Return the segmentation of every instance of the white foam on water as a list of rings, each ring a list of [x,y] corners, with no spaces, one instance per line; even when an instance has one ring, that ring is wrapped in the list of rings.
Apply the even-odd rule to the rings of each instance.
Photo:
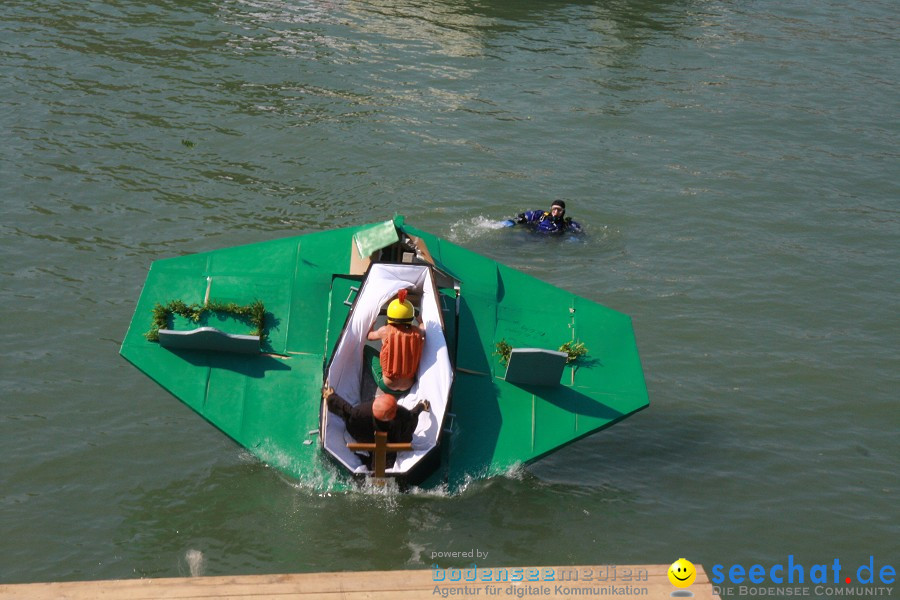
[[[190,549],[185,552],[185,560],[189,569],[191,577],[197,577],[202,576],[205,568],[205,558],[203,554],[200,550]]]
[[[478,215],[467,219],[463,219],[454,223],[450,227],[450,232],[448,239],[456,243],[460,243],[480,237],[491,231],[507,228],[503,220],[492,219],[482,215]]]

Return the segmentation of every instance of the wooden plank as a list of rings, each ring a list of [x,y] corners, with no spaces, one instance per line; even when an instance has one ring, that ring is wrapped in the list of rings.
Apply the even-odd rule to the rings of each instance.
[[[623,600],[671,597],[674,591],[680,597],[690,595],[697,600],[718,600],[702,566],[696,564],[697,580],[684,591],[671,586],[666,573],[669,565],[629,566],[602,566],[527,567],[319,573],[68,582],[0,585],[0,598],[28,600],[58,599],[79,600],[101,600],[214,599],[247,600],[289,598],[301,600],[412,600],[442,598],[530,598],[552,600],[582,597],[614,596]],[[504,571],[507,579],[515,579],[519,573],[519,581],[496,581]]]

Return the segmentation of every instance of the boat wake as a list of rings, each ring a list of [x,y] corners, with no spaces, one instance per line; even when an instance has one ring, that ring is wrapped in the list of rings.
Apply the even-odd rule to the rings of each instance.
[[[448,239],[456,243],[463,243],[481,237],[490,232],[495,230],[507,228],[503,220],[493,219],[480,215],[461,220],[451,224]]]
[[[200,550],[190,549],[185,552],[185,561],[188,566],[189,572],[191,577],[198,577],[203,575],[205,570],[205,558],[203,554]]]
[[[282,482],[300,492],[309,492],[321,497],[327,497],[335,495],[372,497],[381,498],[389,504],[385,509],[390,509],[390,503],[402,496],[414,496],[424,498],[452,498],[471,493],[476,493],[484,487],[499,480],[516,481],[521,482],[528,478],[528,472],[521,462],[507,468],[495,470],[490,469],[468,474],[457,484],[444,483],[431,487],[400,487],[395,479],[389,478],[383,483],[377,483],[372,480],[356,481],[330,464],[325,464],[313,472],[302,474],[295,471],[293,476],[285,473],[285,465],[277,465],[270,461],[266,461],[266,466],[272,469]],[[241,454],[248,462],[258,460],[246,450]]]

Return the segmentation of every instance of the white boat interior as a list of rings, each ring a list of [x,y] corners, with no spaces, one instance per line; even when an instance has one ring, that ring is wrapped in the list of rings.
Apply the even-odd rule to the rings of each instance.
[[[363,385],[363,349],[367,341],[367,336],[382,311],[401,289],[409,289],[411,297],[419,298],[419,314],[425,326],[425,342],[416,381],[407,395],[398,398],[398,403],[411,410],[420,401],[427,399],[431,405],[431,412],[421,412],[412,442],[412,451],[398,453],[394,466],[387,470],[387,474],[405,474],[437,445],[446,412],[453,376],[446,340],[444,335],[440,301],[432,268],[426,265],[373,263],[362,284],[334,353],[327,375],[327,384],[334,388],[337,394],[352,404],[371,400],[372,396],[363,398],[363,391],[372,387]],[[354,474],[367,474],[369,470],[360,457],[346,447],[346,443],[356,441],[347,432],[343,419],[323,407],[322,440],[325,450]]]

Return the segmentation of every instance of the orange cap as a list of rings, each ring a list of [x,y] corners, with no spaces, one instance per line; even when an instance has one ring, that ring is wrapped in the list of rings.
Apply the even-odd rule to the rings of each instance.
[[[382,394],[375,398],[373,405],[373,414],[376,419],[383,421],[388,421],[392,419],[396,416],[397,408],[397,400],[392,394]]]

